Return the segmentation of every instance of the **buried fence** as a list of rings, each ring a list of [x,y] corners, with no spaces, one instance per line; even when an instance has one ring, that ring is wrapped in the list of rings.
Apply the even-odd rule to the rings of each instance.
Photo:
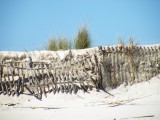
[[[0,94],[14,95],[16,94],[17,96],[24,93],[33,95],[40,100],[42,98],[42,94],[47,97],[47,93],[53,92],[54,94],[59,92],[66,93],[77,93],[78,90],[83,90],[85,93],[93,88],[106,90],[115,88],[121,84],[130,85],[134,83],[148,80],[152,77],[160,73],[160,45],[152,46],[122,46],[118,46],[110,47],[100,47],[84,50],[83,49],[83,54],[78,54],[78,50],[76,56],[74,50],[70,50],[66,56],[63,59],[55,58],[52,55],[48,61],[48,55],[43,55],[43,59],[36,61],[32,60],[33,56],[27,54],[22,57],[5,57],[3,54],[2,61],[0,64]],[[27,58],[29,60],[22,60]]]
[[[100,78],[99,74],[97,74],[96,70],[98,70],[97,65],[92,63],[90,57],[83,58],[83,56],[77,56],[76,62],[72,57],[70,52],[68,56],[62,60],[58,61],[50,61],[50,63],[49,63],[42,61],[36,62],[32,62],[32,58],[30,57],[29,56],[29,61],[25,62],[19,61],[13,61],[7,62],[3,61],[1,64],[0,77],[0,85],[1,83],[0,91],[1,93],[9,95],[14,95],[16,94],[17,96],[26,91],[35,96],[36,98],[41,99],[43,93],[47,98],[47,93],[53,92],[55,94],[56,92],[69,93],[76,93],[80,89],[84,91],[85,93],[89,89],[91,90],[93,87],[98,89],[98,79]]]

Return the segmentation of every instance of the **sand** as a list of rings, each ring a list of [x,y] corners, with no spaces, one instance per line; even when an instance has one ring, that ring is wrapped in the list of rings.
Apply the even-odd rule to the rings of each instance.
[[[85,92],[79,90],[77,94],[69,94],[61,93],[53,95],[52,93],[48,94],[46,99],[43,95],[42,101],[41,101],[32,96],[23,94],[18,97],[14,96],[14,97],[0,94],[0,120],[18,120],[16,119],[26,120],[32,119],[33,120],[65,120],[94,120],[138,120],[136,119],[144,120],[156,120],[160,119],[160,77],[154,77],[147,81],[135,84],[131,86],[130,85],[126,86],[122,85],[117,88],[108,92],[111,94],[106,93],[102,91],[97,92],[96,90],[88,91],[88,93],[83,93]]]

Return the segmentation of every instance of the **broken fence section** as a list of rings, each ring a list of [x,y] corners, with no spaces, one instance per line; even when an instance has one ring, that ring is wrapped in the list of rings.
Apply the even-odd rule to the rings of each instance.
[[[46,97],[47,97],[47,93],[49,93],[53,92],[53,94],[61,92],[64,93],[77,93],[78,90],[82,90],[87,93],[88,89],[92,90],[92,88],[97,88],[98,90],[98,80],[100,77],[97,71],[95,70],[98,70],[97,65],[93,63],[90,62],[94,60],[92,60],[88,58],[79,58],[83,56],[78,56],[76,60],[76,62],[73,58],[69,57],[59,61],[53,61],[49,63],[45,62],[32,62],[32,58],[30,57],[29,56],[29,61],[25,62],[19,61],[13,61],[7,62],[3,61],[0,65],[1,66],[0,73],[0,90],[1,94],[8,95],[15,95],[15,93],[18,97],[19,95],[24,93],[28,93],[34,96],[39,99],[42,99],[42,94]]]

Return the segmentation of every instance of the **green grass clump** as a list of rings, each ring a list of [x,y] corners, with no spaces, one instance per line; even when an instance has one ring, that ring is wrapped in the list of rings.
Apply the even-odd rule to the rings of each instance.
[[[74,44],[74,48],[77,49],[82,49],[91,47],[91,39],[88,31],[86,27],[82,27],[79,31],[77,37],[75,39]]]
[[[71,47],[69,40],[68,42],[67,38],[63,38],[61,37],[57,39],[53,38],[51,39],[49,39],[47,44],[45,48],[45,49],[53,51],[62,50],[66,50],[70,49],[70,45]]]
[[[58,50],[57,43],[57,41],[53,38],[54,39],[50,39],[49,38],[48,43],[46,47],[47,50],[56,51]]]
[[[71,46],[69,41],[65,38],[59,38],[57,41],[59,51],[60,50],[66,50],[70,49],[70,45]]]

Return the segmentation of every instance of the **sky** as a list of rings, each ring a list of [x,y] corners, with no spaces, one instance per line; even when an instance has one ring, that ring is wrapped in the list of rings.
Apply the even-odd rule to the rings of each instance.
[[[118,38],[120,38],[127,42],[131,36],[139,44],[145,45],[146,44],[160,44],[160,0],[0,0],[0,51],[23,51],[38,50],[42,49],[49,39],[55,37],[66,37],[71,40],[74,40],[78,32],[78,30],[84,26],[87,26],[90,35],[92,40],[92,47],[99,46],[103,46],[114,45],[118,43]]]

